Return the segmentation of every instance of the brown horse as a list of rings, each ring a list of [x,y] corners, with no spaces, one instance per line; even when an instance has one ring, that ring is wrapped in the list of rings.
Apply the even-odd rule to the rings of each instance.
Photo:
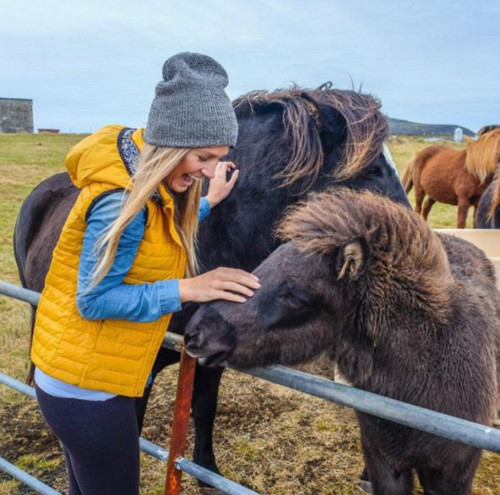
[[[464,150],[456,150],[444,145],[436,145],[428,147],[418,153],[409,164],[403,178],[403,183],[407,194],[415,185],[415,198],[416,202],[415,211],[421,214],[426,220],[435,201],[458,206],[457,228],[465,228],[468,210],[471,205],[476,209],[481,196],[491,182],[496,168],[500,159],[500,129],[496,129],[481,136],[478,140],[470,141]],[[422,209],[422,204],[426,194],[428,197]]]

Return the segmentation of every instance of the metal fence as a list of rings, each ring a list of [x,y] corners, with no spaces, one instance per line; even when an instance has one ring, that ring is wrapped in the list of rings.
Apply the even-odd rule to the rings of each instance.
[[[391,399],[302,372],[281,366],[270,367],[246,371],[250,375],[306,393],[366,413],[432,434],[480,448],[500,453],[500,431],[490,427]],[[178,469],[223,491],[230,495],[260,495],[255,492],[210,471],[184,458],[177,458],[176,463]],[[43,494],[56,495],[60,494],[6,461],[0,458],[0,469]],[[39,293],[0,281],[0,293],[29,303],[36,306],[40,297]],[[142,438],[140,440],[141,450],[165,462],[168,457],[168,451]],[[34,392],[32,388],[0,373],[0,382],[34,398]],[[168,333],[164,340],[163,345],[171,349],[180,350],[183,337]]]

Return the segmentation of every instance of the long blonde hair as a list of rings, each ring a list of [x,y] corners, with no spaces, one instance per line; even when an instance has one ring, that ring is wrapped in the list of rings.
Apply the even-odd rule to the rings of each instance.
[[[145,143],[141,152],[136,172],[131,180],[133,186],[124,203],[118,217],[96,244],[96,251],[98,262],[93,273],[90,288],[95,287],[108,273],[114,261],[120,237],[126,227],[152,196],[158,187],[171,172],[175,169],[190,150],[186,148],[172,148],[155,146]],[[202,181],[196,180],[193,185],[189,187],[187,191],[181,194],[170,192],[173,198],[175,215],[174,220],[175,226],[185,249],[187,258],[186,276],[191,277],[197,273],[198,267],[196,252],[196,238],[198,227],[198,216],[199,200],[201,195]]]

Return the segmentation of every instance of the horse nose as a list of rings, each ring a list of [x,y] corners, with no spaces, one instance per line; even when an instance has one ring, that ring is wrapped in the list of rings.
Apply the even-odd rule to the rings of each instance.
[[[202,347],[203,343],[203,339],[202,332],[199,326],[188,326],[185,333],[184,338],[184,343],[187,351],[192,357],[196,357]]]
[[[193,357],[201,358],[217,355],[221,358],[232,352],[236,342],[235,329],[213,308],[209,304],[198,310],[188,323],[184,336],[184,342],[187,353]]]

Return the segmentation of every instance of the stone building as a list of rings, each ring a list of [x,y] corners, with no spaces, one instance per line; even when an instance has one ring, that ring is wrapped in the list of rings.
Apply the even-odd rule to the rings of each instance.
[[[13,133],[22,132],[33,133],[34,131],[33,114],[33,103],[31,99],[7,98],[0,98],[0,132],[7,133]]]

